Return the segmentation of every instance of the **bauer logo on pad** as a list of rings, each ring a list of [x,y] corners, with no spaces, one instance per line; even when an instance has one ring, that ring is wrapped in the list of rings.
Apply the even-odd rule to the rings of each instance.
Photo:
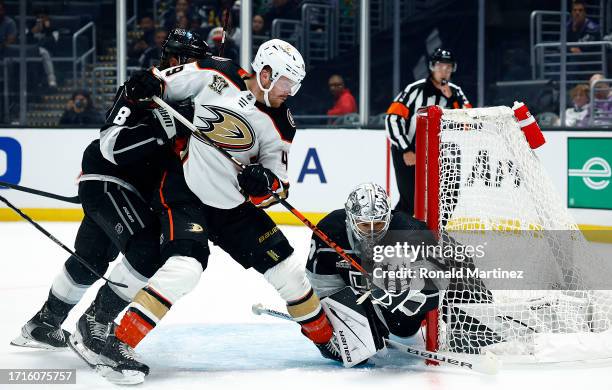
[[[22,151],[21,146],[17,140],[7,137],[0,137],[0,181],[11,182],[9,183],[18,184],[21,178],[22,164]]]
[[[612,138],[568,138],[568,208],[612,209]]]

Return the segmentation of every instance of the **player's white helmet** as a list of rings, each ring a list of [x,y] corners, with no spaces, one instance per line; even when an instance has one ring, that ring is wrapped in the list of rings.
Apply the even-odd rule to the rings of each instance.
[[[252,64],[252,67],[256,74],[257,83],[264,93],[264,99],[267,106],[270,106],[268,95],[280,77],[284,76],[288,79],[293,82],[290,95],[293,96],[297,93],[306,74],[304,61],[298,50],[290,44],[280,39],[272,39],[263,43],[259,48]],[[260,78],[260,73],[266,65],[272,69],[271,76],[271,85],[267,89],[262,86]]]
[[[355,237],[369,246],[381,239],[386,233],[389,227],[391,219],[391,206],[390,199],[386,192],[380,185],[373,183],[364,183],[357,186],[350,194],[345,205],[347,224]]]

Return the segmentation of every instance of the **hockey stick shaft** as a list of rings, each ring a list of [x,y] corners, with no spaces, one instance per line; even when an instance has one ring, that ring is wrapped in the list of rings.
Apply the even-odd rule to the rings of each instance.
[[[223,19],[222,36],[222,41],[219,50],[219,57],[223,57],[227,38],[227,34],[229,26],[230,7],[226,7],[225,10],[225,14]]]
[[[295,216],[327,245],[334,250],[346,261],[352,266],[359,271],[372,282],[371,277],[365,269],[322,231],[289,203],[274,192],[270,190],[270,193],[274,198],[278,202],[282,205]],[[153,96],[153,101],[163,108],[188,128],[192,133],[196,133],[198,137],[205,140],[207,144],[215,149],[228,159],[241,170],[247,167],[239,161],[228,152],[214,143],[205,133],[198,130],[195,125],[185,118],[159,97]]]
[[[481,360],[464,360],[460,358],[436,352],[431,352],[410,346],[385,338],[384,337],[385,344],[390,347],[406,355],[423,359],[429,361],[433,361],[486,374],[496,374],[499,370],[500,364],[497,358],[492,355],[484,355]],[[254,314],[259,315],[264,314],[273,317],[295,322],[295,320],[288,314],[284,313],[264,307],[261,303],[251,305]]]
[[[0,186],[5,187],[23,192],[41,196],[66,202],[70,203],[79,204],[81,203],[78,196],[70,197],[59,195],[52,193],[44,191],[22,186],[11,183],[0,181]]]
[[[48,238],[67,252],[71,255],[80,263],[85,267],[93,274],[109,283],[123,288],[127,288],[128,286],[122,283],[114,282],[101,275],[94,269],[88,264],[88,262],[78,255],[72,250],[65,245],[58,239],[40,225],[32,220],[29,216],[24,213],[5,198],[0,195],[0,200],[25,220],[31,224]]]

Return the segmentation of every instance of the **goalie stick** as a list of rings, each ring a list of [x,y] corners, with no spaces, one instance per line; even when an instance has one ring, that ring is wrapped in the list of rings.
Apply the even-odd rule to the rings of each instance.
[[[88,264],[88,262],[78,255],[64,244],[58,239],[45,229],[37,223],[32,220],[29,216],[24,213],[18,208],[11,203],[4,197],[0,196],[0,201],[4,203],[16,213],[20,216],[25,220],[31,224],[48,238],[74,257],[80,263],[84,266],[94,275],[104,280],[109,283],[123,288],[129,287],[123,283],[115,282],[101,275],[94,269]]]
[[[326,244],[340,255],[343,259],[360,272],[372,283],[372,279],[368,272],[339,246],[333,241],[322,231],[318,227],[308,220],[305,216],[277,194],[268,188],[269,193],[273,196],[275,200],[281,204],[319,237]],[[196,134],[201,139],[206,141],[208,145],[219,151],[222,155],[228,159],[241,170],[247,167],[239,161],[224,149],[215,144],[213,140],[208,137],[206,133],[199,131],[196,126],[171,107],[170,105],[157,96],[153,96],[152,100],[164,109],[187,127],[192,133]]]
[[[478,359],[465,360],[455,356],[436,352],[432,352],[413,347],[384,337],[385,344],[390,347],[406,355],[423,359],[427,361],[432,361],[470,370],[476,372],[493,375],[498,373],[501,363],[494,354],[490,353],[484,354]],[[260,303],[252,305],[253,314],[260,315],[264,314],[273,317],[295,322],[293,318],[288,314],[267,308]]]
[[[79,204],[81,203],[79,197],[77,196],[70,197],[59,195],[52,193],[27,187],[11,183],[0,181],[0,187],[5,187],[16,190],[45,197],[62,201],[70,203]]]

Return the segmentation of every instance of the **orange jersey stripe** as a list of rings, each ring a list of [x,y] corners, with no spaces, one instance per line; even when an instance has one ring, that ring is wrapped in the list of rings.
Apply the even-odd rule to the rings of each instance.
[[[409,115],[409,109],[404,104],[397,102],[393,102],[390,106],[387,111],[387,114],[392,114],[400,116],[406,119]]]
[[[163,188],[167,174],[166,170],[163,175],[159,191],[160,199],[161,202],[163,206],[168,212],[170,227],[170,236],[169,240],[172,241],[174,240],[174,232],[173,217],[171,208],[168,206],[163,195]]]

